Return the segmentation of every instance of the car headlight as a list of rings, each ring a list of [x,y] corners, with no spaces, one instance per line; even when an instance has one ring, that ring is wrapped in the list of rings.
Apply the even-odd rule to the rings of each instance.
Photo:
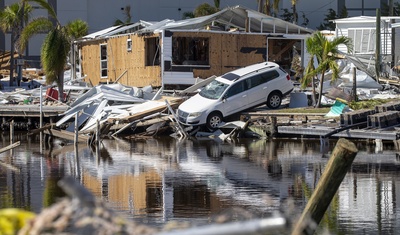
[[[195,113],[191,113],[190,112],[189,117],[191,117],[195,118],[201,116],[202,112],[193,112]]]

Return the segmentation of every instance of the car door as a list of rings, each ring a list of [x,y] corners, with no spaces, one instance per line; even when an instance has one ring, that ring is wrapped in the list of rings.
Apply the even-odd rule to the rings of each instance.
[[[262,74],[263,80],[264,81],[263,85],[263,89],[265,92],[265,98],[266,100],[269,94],[269,93],[275,90],[280,90],[281,85],[282,81],[281,79],[276,79],[283,75],[280,74],[277,70],[278,69],[273,69]]]
[[[246,80],[247,85],[248,89],[248,99],[249,107],[252,107],[260,104],[265,102],[265,91],[262,89],[264,88],[263,83],[265,82],[263,77],[262,74],[257,74],[247,79]]]
[[[234,84],[229,88],[227,90],[223,98],[222,103],[224,114],[224,116],[227,116],[236,113],[245,109],[248,107],[248,98],[247,85],[244,80],[243,81],[239,81]]]

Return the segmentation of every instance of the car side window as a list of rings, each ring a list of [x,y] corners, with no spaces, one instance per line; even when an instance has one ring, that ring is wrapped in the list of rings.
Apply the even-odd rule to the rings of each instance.
[[[267,82],[279,77],[280,76],[279,72],[278,72],[275,70],[270,70],[272,71],[268,71],[260,75],[263,77],[264,82]]]
[[[259,74],[258,74],[254,76],[249,78],[250,79],[246,79],[247,83],[247,84],[249,88],[250,89],[259,85],[263,83],[263,79],[261,75]]]
[[[226,96],[227,98],[233,96],[242,92],[246,90],[246,86],[245,81],[240,81],[235,84],[230,88],[229,89],[226,94],[227,94]]]
[[[278,72],[275,70],[271,70],[273,71],[268,71],[263,73],[257,74],[253,76],[246,80],[249,88],[250,89],[260,85],[276,78],[280,76]]]

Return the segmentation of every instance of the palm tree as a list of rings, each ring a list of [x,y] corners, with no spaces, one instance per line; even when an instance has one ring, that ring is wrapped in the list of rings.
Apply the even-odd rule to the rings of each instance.
[[[305,74],[302,80],[302,87],[308,86],[306,85],[310,83],[314,84],[313,79],[317,74],[320,74],[320,82],[318,102],[316,107],[320,107],[322,95],[324,78],[325,73],[329,70],[333,71],[332,72],[332,82],[338,78],[339,70],[337,62],[336,63],[337,58],[335,56],[340,52],[337,48],[340,44],[344,44],[347,48],[348,52],[351,53],[353,49],[353,45],[351,39],[347,37],[343,36],[337,37],[330,41],[320,32],[318,31],[315,33],[306,40],[306,46],[311,58],[305,70]],[[318,63],[318,67],[314,68],[314,60],[316,59]]]
[[[207,3],[202,3],[204,4],[201,4],[195,8],[193,13],[195,17],[198,17],[210,15],[215,13],[219,11],[218,10],[217,8],[212,6]]]
[[[271,15],[274,14],[275,16],[279,9],[278,9],[280,1],[281,0],[273,0],[273,3],[271,4],[270,0],[266,0],[264,5],[264,0],[257,0],[258,4],[258,11],[267,15]]]
[[[80,26],[75,28],[79,29],[79,33],[74,31],[74,26],[82,24],[74,21],[82,21],[80,20],[71,21],[67,26],[62,26],[58,19],[55,11],[51,5],[44,0],[27,0],[27,1],[38,3],[42,8],[46,9],[51,19],[46,17],[39,17],[31,21],[23,30],[20,41],[21,49],[25,48],[29,39],[33,36],[39,33],[48,32],[42,45],[41,52],[41,63],[46,76],[46,83],[49,84],[57,83],[59,92],[59,96],[58,99],[63,102],[65,101],[63,95],[64,73],[64,69],[67,62],[68,53],[70,52],[71,40],[74,38],[80,37],[86,34],[85,30],[81,30]]]
[[[25,1],[21,3],[15,3],[7,7],[0,12],[0,26],[1,30],[5,33],[11,31],[11,37],[10,60],[10,78],[9,85],[12,86],[14,81],[14,69],[15,65],[14,60],[14,55],[16,47],[16,44],[19,38],[20,34],[20,30],[22,27],[23,23],[28,21],[32,8],[30,5],[25,5]]]
[[[131,23],[131,7],[132,6],[128,5],[124,8],[123,7],[124,13],[123,13],[125,16],[125,21],[123,21],[119,19],[115,20],[114,24],[112,25],[116,26],[120,25],[127,24]]]
[[[293,17],[293,23],[296,24],[297,24],[298,20],[298,15],[296,6],[297,4],[297,0],[291,0],[292,7]]]

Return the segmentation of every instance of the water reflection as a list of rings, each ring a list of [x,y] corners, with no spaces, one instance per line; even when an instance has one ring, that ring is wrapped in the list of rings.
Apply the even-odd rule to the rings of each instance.
[[[65,175],[72,175],[98,197],[106,201],[113,209],[123,213],[126,217],[160,227],[171,220],[205,223],[213,216],[227,208],[242,207],[258,217],[267,217],[276,211],[290,212],[293,220],[301,212],[317,183],[329,158],[329,154],[321,155],[319,141],[279,140],[242,140],[230,143],[222,143],[211,140],[190,140],[178,141],[172,138],[146,139],[136,141],[114,140],[104,140],[99,148],[79,145],[77,149],[72,145],[55,140],[47,143],[42,153],[39,144],[39,136],[29,136],[22,133],[14,137],[16,141],[21,141],[21,145],[12,152],[5,152],[0,155],[1,164],[0,173],[0,202],[2,207],[18,207],[40,212],[43,206],[48,206],[63,194],[56,185],[57,181]],[[394,233],[399,227],[397,222],[398,208],[396,201],[400,195],[396,190],[398,179],[399,158],[391,143],[385,143],[376,154],[375,147],[362,142],[356,142],[359,152],[350,171],[346,176],[322,222],[321,230],[328,229],[332,233]],[[0,142],[5,146],[10,143],[8,136],[0,136]],[[330,150],[336,142],[330,140]]]

